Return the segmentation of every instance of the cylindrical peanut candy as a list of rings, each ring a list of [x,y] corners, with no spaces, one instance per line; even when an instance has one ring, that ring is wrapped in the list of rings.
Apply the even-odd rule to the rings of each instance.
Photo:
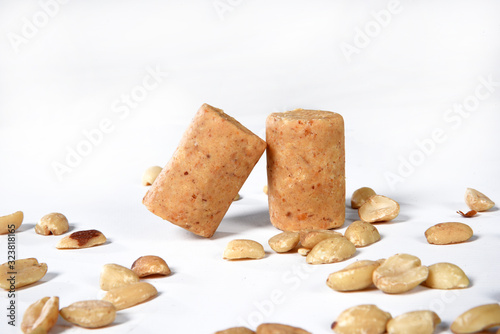
[[[184,134],[180,143],[172,158],[163,169],[145,196],[143,202],[150,211],[160,217],[203,237],[211,237],[215,232],[221,221],[238,192],[266,148],[266,143],[234,119],[219,109],[204,104],[198,111],[189,127]]]
[[[277,228],[288,231],[295,231],[303,229],[329,229],[342,226],[345,219],[345,166],[344,125],[342,116],[333,112],[298,109],[282,113],[274,113],[268,116],[266,123],[268,190],[268,197],[271,223]]]

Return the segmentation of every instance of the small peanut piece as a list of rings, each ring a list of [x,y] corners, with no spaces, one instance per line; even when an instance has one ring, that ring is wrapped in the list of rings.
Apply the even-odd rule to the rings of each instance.
[[[171,271],[164,259],[158,256],[149,255],[147,256],[143,256],[137,259],[132,265],[131,270],[136,273],[138,277],[143,278],[141,277],[146,277],[152,275],[158,275],[167,276],[171,274]]]
[[[419,258],[408,254],[397,254],[390,257],[373,272],[373,282],[377,288],[386,293],[393,294],[406,292],[414,288],[427,279],[429,270],[426,266],[422,266]]]
[[[162,167],[158,166],[152,166],[147,169],[144,173],[142,179],[142,185],[145,186],[151,186],[154,182],[162,170]]]
[[[88,300],[86,301],[79,301],[61,309],[59,313],[65,320],[69,322],[85,328],[98,328],[106,326],[110,324],[115,320],[116,314],[116,308],[112,303],[100,300]]]
[[[287,231],[276,235],[269,239],[268,243],[271,248],[278,253],[282,253],[287,252],[295,248],[298,244],[300,240],[300,234],[297,232],[293,232]]]
[[[61,235],[69,230],[69,226],[67,218],[63,214],[59,213],[51,213],[42,217],[35,227],[35,233],[42,235]]]
[[[7,234],[14,230],[14,231],[18,229],[21,225],[23,221],[24,216],[22,211],[18,211],[9,215],[3,216],[0,217],[0,235],[3,234]]]
[[[451,331],[456,334],[461,334],[474,333],[496,326],[500,325],[500,305],[496,303],[492,304],[488,304],[475,307],[465,312],[458,317],[451,325]]]
[[[259,243],[255,241],[246,239],[236,239],[229,242],[226,247],[223,254],[223,258],[228,260],[247,259],[261,259],[265,257],[265,252],[263,246]]]
[[[473,230],[466,224],[455,222],[449,222],[445,223],[440,223],[435,225],[431,227],[425,231],[425,235],[427,240],[430,244],[442,245],[459,243],[464,242],[470,239],[473,234]]]
[[[298,247],[297,253],[302,256],[307,256],[311,250],[312,249],[301,247],[299,249]]]
[[[338,334],[380,334],[385,333],[387,322],[393,317],[387,312],[385,312],[374,305],[359,305],[345,310],[340,314],[332,325],[332,330]]]
[[[315,245],[313,249],[309,252],[306,258],[306,262],[310,264],[325,264],[343,261],[353,256],[356,251],[356,247],[348,240],[342,236],[337,236],[337,237],[326,239],[322,241]]]
[[[115,306],[116,310],[120,310],[125,309],[146,301],[151,298],[157,295],[158,292],[154,286],[148,283],[144,282],[137,282],[108,291],[102,299],[111,303]]]
[[[0,287],[8,291],[12,286],[18,288],[32,284],[38,281],[45,276],[48,268],[46,263],[38,263],[37,258],[29,258],[25,259],[21,259],[4,263],[5,264],[0,265]],[[10,274],[10,272],[15,272],[15,274]]]
[[[255,334],[255,332],[245,327],[234,327],[224,330],[215,332],[214,334]]]
[[[474,210],[479,212],[484,211],[486,211],[492,208],[495,204],[492,200],[482,193],[476,190],[468,187],[465,193],[465,201],[471,210]]]
[[[268,185],[265,185],[263,188],[263,192],[267,195],[268,195]]]
[[[470,282],[468,278],[462,269],[455,265],[450,263],[437,263],[428,267],[429,271],[428,277],[422,284],[430,288],[437,289],[449,289],[466,288],[469,286]]]
[[[46,333],[56,324],[59,314],[59,297],[45,297],[30,305],[26,310],[21,323],[21,330],[25,333]]]
[[[139,278],[137,274],[132,270],[117,264],[105,264],[102,268],[100,276],[100,288],[105,291],[107,291],[134,283],[139,282]]]
[[[380,262],[367,260],[361,260],[353,263],[341,270],[333,273],[329,275],[326,284],[331,288],[337,291],[355,291],[367,288],[373,284],[372,277],[374,270],[380,266]]]
[[[342,237],[341,233],[331,230],[301,230],[300,233],[300,243],[302,247],[311,249],[317,244],[321,241],[331,238],[336,237]]]
[[[415,311],[406,313],[398,316],[388,321],[387,326],[387,334],[432,334],[437,326],[437,325],[441,323],[441,319],[439,317],[435,312],[431,311],[424,310],[422,311]]]
[[[256,334],[311,334],[311,333],[307,331],[297,327],[294,327],[286,325],[274,323],[265,323],[263,324],[262,324],[257,327]]]
[[[61,239],[56,246],[56,248],[61,249],[74,249],[87,248],[104,244],[107,239],[100,231],[92,229],[94,230],[85,230],[72,233],[68,236]]]
[[[233,201],[239,201],[241,198],[240,194],[238,193],[233,199]]]
[[[355,221],[349,225],[344,234],[345,237],[350,241],[357,247],[362,247],[367,246],[376,242],[380,240],[380,235],[376,227],[369,223],[362,221]]]
[[[380,222],[384,222],[389,221],[395,218],[399,215],[400,208],[399,204],[395,201],[387,197],[380,195],[374,195],[367,199],[363,205],[358,209],[358,214],[361,220],[369,223]]]
[[[357,209],[361,207],[366,201],[369,198],[374,195],[376,195],[376,192],[371,188],[367,187],[363,187],[354,191],[354,192],[351,198],[351,208],[353,209]]]

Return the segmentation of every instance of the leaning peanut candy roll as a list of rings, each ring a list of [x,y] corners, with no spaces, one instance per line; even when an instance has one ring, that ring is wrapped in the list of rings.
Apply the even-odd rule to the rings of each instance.
[[[265,142],[233,118],[217,108],[204,104],[199,110],[184,135],[172,158],[163,169],[143,199],[143,203],[151,212],[172,223],[203,237],[211,237],[215,232],[221,221],[238,192],[266,148]]]
[[[271,221],[274,226],[284,231],[295,231],[305,229],[330,229],[342,226],[345,219],[345,167],[344,124],[342,116],[333,112],[298,109],[282,113],[274,113],[268,116],[266,123],[268,190],[268,197]]]

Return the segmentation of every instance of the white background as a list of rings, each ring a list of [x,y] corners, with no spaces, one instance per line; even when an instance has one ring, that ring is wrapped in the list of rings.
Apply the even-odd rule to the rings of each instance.
[[[315,333],[330,333],[330,325],[341,311],[356,304],[373,303],[395,316],[413,310],[434,308],[444,321],[437,332],[447,332],[446,328],[459,314],[473,306],[500,301],[498,254],[500,250],[499,213],[497,207],[468,221],[454,212],[467,209],[463,200],[465,189],[472,186],[499,202],[500,126],[500,3],[496,1],[404,1],[391,6],[388,1],[179,1],[81,1],[56,2],[0,0],[0,215],[24,210],[25,222],[17,234],[17,258],[35,257],[48,264],[49,272],[37,285],[19,290],[17,296],[17,324],[28,305],[45,296],[59,295],[61,305],[102,296],[98,284],[100,267],[107,262],[130,266],[137,257],[148,254],[162,255],[174,272],[170,277],[148,280],[159,289],[160,295],[150,302],[120,312],[114,325],[95,332],[112,333],[209,333],[246,322],[253,330],[259,322],[278,322],[298,326]],[[266,183],[264,157],[240,192],[244,199],[233,204],[213,239],[201,239],[149,213],[140,202],[147,189],[139,184],[144,170],[151,165],[165,165],[197,109],[204,102],[220,107],[263,138],[266,115],[272,112],[303,108],[330,110],[344,115],[346,127],[347,201],[354,190],[365,185],[400,202],[401,214],[394,222],[377,225],[383,240],[358,252],[354,258],[339,264],[308,266],[299,254],[275,254],[266,243],[278,231],[270,225],[263,187]],[[330,290],[324,283],[329,274],[356,260],[387,257],[403,251],[420,257],[425,265],[445,261],[457,264],[470,276],[472,287],[454,293],[420,287],[404,295],[387,295],[375,290],[344,294]],[[33,227],[41,216],[50,212],[63,212],[69,219],[73,230],[97,228],[109,238],[109,243],[92,249],[61,251],[54,247],[60,237],[35,235]],[[468,243],[446,246],[428,245],[423,232],[430,226],[447,220],[470,223],[476,236]],[[269,255],[260,261],[227,262],[221,259],[224,246],[233,238],[250,238],[262,243]],[[142,82],[153,69],[163,73],[158,82],[132,109],[120,101],[125,96],[144,92]],[[0,333],[21,332],[6,325],[7,292],[0,292]],[[84,333],[60,318],[52,333]],[[6,235],[0,238],[0,262],[7,261]],[[341,231],[358,216],[348,206],[346,223]],[[107,121],[109,131],[100,137],[94,130]],[[85,153],[78,161],[67,157],[79,148]],[[94,133],[94,144],[90,145],[84,133]],[[54,166],[67,166],[63,173],[54,171]]]

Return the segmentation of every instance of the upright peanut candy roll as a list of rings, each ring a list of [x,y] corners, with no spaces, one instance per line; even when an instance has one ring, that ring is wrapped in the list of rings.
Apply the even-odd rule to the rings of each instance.
[[[344,125],[342,116],[333,112],[298,109],[282,113],[274,113],[268,116],[266,124],[268,190],[268,197],[271,221],[274,226],[284,231],[295,231],[303,229],[329,229],[342,226],[345,219],[345,168]]]
[[[222,111],[205,103],[198,111],[189,127],[184,134],[180,143],[172,158],[163,169],[143,199],[143,204],[153,213],[160,217],[203,237],[211,237],[215,232],[233,200],[266,148],[266,143],[234,119]]]

